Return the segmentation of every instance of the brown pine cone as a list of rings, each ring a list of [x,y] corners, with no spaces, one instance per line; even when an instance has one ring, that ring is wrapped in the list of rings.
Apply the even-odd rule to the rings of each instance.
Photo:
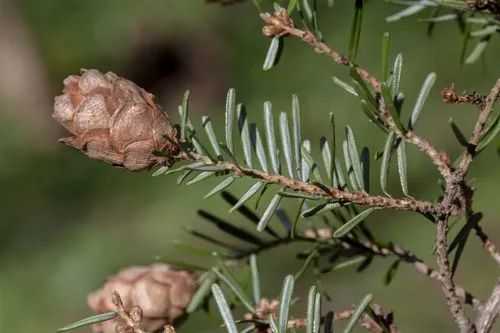
[[[156,264],[149,266],[136,266],[127,268],[121,271],[116,275],[109,278],[102,288],[88,295],[88,306],[97,313],[102,313],[116,310],[112,296],[115,291],[119,294],[125,308],[128,312],[136,306],[142,310],[140,328],[152,332],[161,328],[165,325],[169,325],[184,314],[185,310],[197,288],[197,280],[195,274],[185,271],[177,271],[164,264]],[[93,327],[94,332],[115,333],[116,326],[121,324],[120,319],[116,319],[98,324]]]
[[[60,141],[85,153],[88,157],[99,160],[134,171],[145,169],[158,165],[172,165],[173,157],[180,151],[175,129],[172,126],[167,115],[160,111],[159,107],[154,103],[153,96],[133,83],[110,72],[103,74],[96,70],[83,70],[81,77],[73,74],[64,80],[63,95],[57,96],[55,100],[53,117],[73,135]],[[154,153],[161,152],[162,157]]]

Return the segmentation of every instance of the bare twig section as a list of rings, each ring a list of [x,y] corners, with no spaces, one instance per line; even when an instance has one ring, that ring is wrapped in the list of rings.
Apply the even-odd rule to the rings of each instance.
[[[500,253],[497,247],[489,237],[484,231],[480,225],[476,224],[474,227],[475,232],[478,237],[481,241],[483,245],[483,247],[497,263],[498,264],[500,265]]]
[[[500,279],[495,286],[492,292],[490,297],[485,304],[476,322],[477,332],[482,333],[490,332],[493,325],[499,314],[500,310]]]
[[[458,94],[455,89],[454,84],[449,87],[444,88],[441,92],[441,96],[444,103],[451,104],[470,104],[478,106],[481,108],[484,104],[485,100],[485,96],[483,96],[475,92],[469,93]]]
[[[408,131],[402,136],[406,141],[414,145],[421,151],[429,157],[429,158],[437,168],[444,179],[450,178],[452,174],[452,170],[450,166],[450,159],[447,153],[440,151],[433,146],[429,141],[419,136],[413,131]]]
[[[278,36],[291,36],[299,38],[313,48],[317,53],[326,55],[332,59],[335,63],[353,68],[367,83],[371,85],[376,93],[380,93],[381,89],[381,82],[367,70],[357,66],[344,56],[337,51],[318,39],[311,31],[303,30],[296,28],[293,22],[286,12],[286,10],[279,10],[272,14],[266,13],[260,15],[265,23],[263,30],[264,34],[269,37]],[[439,170],[441,174],[444,178],[450,177],[452,172],[447,154],[439,151],[428,141],[420,137],[412,131],[408,131],[404,134],[399,130],[384,104],[383,98],[379,98],[381,102],[379,106],[381,117],[385,124],[401,138],[413,144],[430,158]]]
[[[460,175],[458,170],[453,173],[451,177],[446,179],[446,188],[444,196],[440,204],[441,208],[445,213],[439,216],[437,223],[436,238],[436,247],[437,263],[440,275],[441,286],[447,302],[449,310],[462,333],[470,332],[468,333],[476,332],[476,328],[466,315],[458,294],[457,287],[454,282],[448,255],[448,242],[447,238],[448,232],[448,225],[450,216],[458,212],[472,214],[471,205],[471,200],[472,192],[465,182],[464,177]]]
[[[302,30],[295,27],[293,22],[286,12],[286,10],[279,10],[272,14],[267,13],[261,14],[261,17],[266,24],[263,29],[264,36],[272,37],[277,35],[284,36],[288,35],[297,37],[311,46],[317,53],[324,54],[331,58],[336,64],[347,66],[355,66],[349,59],[330,47],[326,43],[319,41],[311,31]],[[356,70],[363,79],[371,84],[375,91],[380,92],[381,86],[379,81],[367,71],[361,68],[357,67]]]
[[[453,280],[452,274],[448,257],[448,246],[447,242],[448,224],[448,216],[444,216],[439,219],[437,224],[436,243],[437,262],[439,269],[441,285],[444,295],[445,295],[450,312],[458,325],[462,333],[475,332],[475,328],[466,315],[457,293],[456,286]]]

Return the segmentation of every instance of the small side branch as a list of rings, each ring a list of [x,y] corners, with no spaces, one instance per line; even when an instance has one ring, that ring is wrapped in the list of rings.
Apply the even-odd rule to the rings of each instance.
[[[463,152],[457,169],[455,173],[456,182],[461,182],[461,186],[463,190],[466,204],[468,210],[472,210],[472,190],[466,185],[464,180],[469,170],[471,164],[477,152],[478,145],[483,135],[487,123],[493,111],[494,107],[500,96],[500,79],[498,79],[488,95],[484,98],[480,108],[479,115],[470,138],[468,141],[468,148]],[[483,244],[483,247],[492,258],[500,265],[500,253],[498,248],[484,231],[478,223],[474,227],[474,231]]]
[[[417,212],[424,214],[439,214],[441,211],[438,206],[431,202],[418,200],[411,198],[395,198],[383,196],[374,196],[364,192],[354,192],[342,190],[332,187],[305,182],[297,179],[293,179],[282,175],[270,174],[259,170],[243,167],[232,162],[213,162],[207,159],[203,156],[188,152],[182,152],[177,158],[183,160],[192,162],[197,161],[205,162],[209,165],[219,168],[218,172],[228,172],[237,176],[246,176],[266,183],[279,185],[287,189],[305,194],[314,196],[343,203],[354,203],[362,206],[394,209]]]
[[[477,147],[484,133],[484,130],[487,123],[494,108],[494,106],[500,94],[500,79],[498,79],[495,84],[486,98],[475,125],[471,136],[469,140],[469,144],[470,148],[463,152],[460,160],[459,169],[458,167],[459,176],[464,177],[468,172],[471,163],[474,157],[477,152]]]
[[[387,208],[434,214],[440,211],[432,202],[421,201],[410,198],[393,198],[382,196],[372,196],[365,192],[352,192],[340,190],[336,188],[321,186],[286,177],[281,175],[273,175],[257,170],[239,167],[231,163],[226,163],[227,168],[237,175],[244,175],[270,183],[277,184],[291,190],[338,201],[345,203],[352,203],[364,206],[373,207]]]
[[[500,265],[500,253],[497,247],[494,243],[484,231],[480,225],[476,225],[474,228],[476,234],[481,241],[483,245],[483,247],[497,263],[498,264]]]

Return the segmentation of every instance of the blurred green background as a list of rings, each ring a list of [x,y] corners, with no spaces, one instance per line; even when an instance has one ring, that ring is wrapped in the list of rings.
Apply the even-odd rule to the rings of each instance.
[[[152,178],[147,172],[132,174],[89,159],[55,142],[65,131],[50,119],[52,98],[60,92],[63,78],[86,67],[113,71],[134,81],[156,95],[159,103],[173,116],[184,90],[188,88],[192,91],[194,118],[208,113],[215,119],[222,119],[226,89],[236,87],[239,101],[245,102],[251,119],[261,119],[262,102],[270,99],[277,110],[290,110],[292,92],[301,98],[305,135],[317,143],[321,134],[328,134],[328,112],[335,112],[340,134],[344,124],[349,123],[357,134],[359,145],[366,145],[374,152],[383,148],[384,136],[364,119],[356,100],[331,83],[333,74],[346,79],[346,70],[317,55],[298,41],[287,40],[281,63],[269,73],[261,70],[268,42],[260,33],[261,23],[251,3],[228,7],[206,4],[201,0],[51,0],[0,0],[0,183],[1,187],[0,260],[0,332],[52,332],[58,327],[88,315],[86,295],[101,284],[105,277],[128,265],[152,263],[155,257],[164,255],[196,261],[194,254],[179,252],[171,240],[195,241],[184,233],[183,227],[190,227],[216,234],[208,225],[200,223],[195,209],[202,208],[227,217],[227,206],[217,196],[203,202],[202,197],[216,182],[211,181],[190,187],[176,186],[175,177]],[[380,73],[380,45],[383,32],[390,31],[393,37],[393,50],[404,54],[403,89],[411,106],[427,73],[437,71],[438,80],[416,130],[456,157],[460,150],[447,123],[452,116],[465,131],[470,131],[477,111],[468,107],[449,107],[441,103],[438,90],[454,82],[458,88],[486,92],[500,74],[500,45],[493,41],[482,62],[462,68],[458,62],[462,38],[454,24],[439,25],[431,39],[426,36],[426,26],[414,18],[391,24],[385,23],[383,18],[400,8],[379,1],[370,1],[366,7],[359,62],[376,73]],[[333,306],[338,309],[354,304],[367,292],[373,292],[377,302],[395,311],[397,324],[403,332],[450,332],[454,330],[438,286],[404,265],[389,288],[383,285],[384,273],[391,263],[391,259],[377,259],[365,274],[356,274],[352,268],[324,275],[324,285],[333,297]],[[380,213],[369,221],[381,239],[394,241],[404,245],[432,263],[433,227],[416,214],[399,213]],[[499,158],[491,147],[476,160],[471,174],[472,182],[477,188],[475,209],[485,211],[484,226],[494,240],[500,242],[498,187],[500,183]],[[484,253],[476,240],[471,239],[456,279],[476,294],[485,297],[500,271]],[[328,43],[341,50],[346,51],[353,9],[351,1],[338,1],[334,8],[322,8],[321,25]],[[294,249],[289,247],[270,252],[261,261],[261,270],[266,282],[264,292],[275,297],[284,275],[299,268]],[[409,154],[410,191],[415,197],[435,199],[438,193],[437,174],[425,157],[410,147]],[[181,332],[220,331],[218,315],[197,314],[181,328]],[[303,296],[312,278],[310,273],[298,285],[298,295]],[[239,195],[249,183],[243,181],[232,189]],[[391,178],[392,192],[399,193],[396,174]],[[374,169],[372,188],[378,189],[377,173]],[[298,316],[303,302],[296,307]]]

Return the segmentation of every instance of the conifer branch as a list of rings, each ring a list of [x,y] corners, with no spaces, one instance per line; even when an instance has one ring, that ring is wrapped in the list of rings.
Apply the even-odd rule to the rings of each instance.
[[[427,140],[419,136],[413,130],[408,130],[403,133],[394,120],[387,108],[387,103],[381,95],[381,82],[367,70],[360,67],[353,63],[346,57],[325,43],[319,40],[311,31],[299,29],[295,27],[293,22],[285,10],[278,10],[272,15],[268,13],[260,14],[265,24],[263,32],[266,36],[270,37],[276,35],[297,37],[311,47],[316,52],[320,54],[324,54],[332,59],[335,63],[352,68],[359,74],[364,81],[370,84],[379,97],[379,106],[380,116],[386,126],[396,133],[398,137],[408,142],[413,144],[420,150],[427,155],[437,168],[445,179],[451,176],[452,171],[449,162],[449,158],[446,153],[438,150]]]
[[[445,194],[438,206],[442,209],[437,222],[436,237],[436,248],[437,260],[443,292],[446,297],[450,311],[462,332],[474,332],[476,329],[474,325],[468,318],[460,301],[454,281],[448,256],[448,244],[447,238],[449,217],[464,211],[472,199],[466,197],[471,191],[464,180],[473,157],[477,152],[477,147],[481,138],[484,134],[484,129],[500,92],[500,80],[494,86],[482,105],[480,113],[469,142],[470,146],[464,153],[456,170],[452,168],[448,155],[444,152],[438,151],[432,144],[411,130],[403,131],[388,109],[390,101],[388,101],[382,90],[382,83],[367,71],[357,66],[348,59],[319,39],[310,31],[296,28],[285,10],[278,9],[272,14],[260,14],[265,24],[263,32],[267,37],[278,36],[290,36],[298,38],[313,48],[317,53],[324,54],[331,58],[335,63],[350,67],[355,70],[364,81],[371,85],[379,98],[379,116],[383,123],[401,139],[414,145],[420,150],[425,153],[437,168],[444,179],[446,184]],[[491,245],[485,246],[496,260],[496,247]],[[476,229],[476,234],[482,235],[481,239],[485,242],[489,240],[484,233]]]

